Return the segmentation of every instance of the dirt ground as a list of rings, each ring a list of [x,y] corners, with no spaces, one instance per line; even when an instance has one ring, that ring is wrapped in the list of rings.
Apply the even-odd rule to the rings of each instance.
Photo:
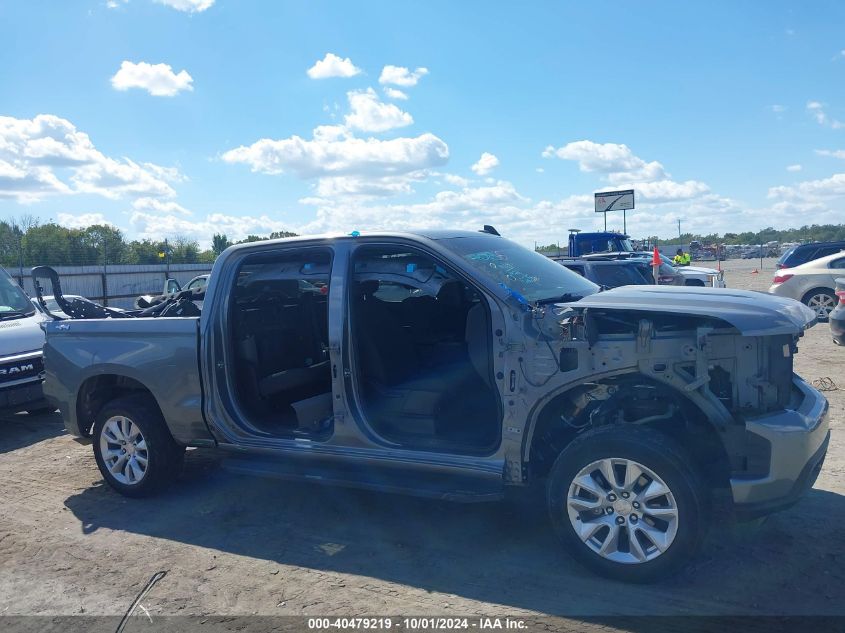
[[[834,347],[826,324],[811,329],[800,344],[795,369],[809,381],[830,376],[840,387],[828,393],[833,441],[817,486],[799,504],[759,525],[716,526],[701,556],[683,574],[653,586],[616,584],[587,574],[558,548],[539,502],[529,497],[497,504],[464,505],[236,476],[217,468],[212,453],[190,450],[182,479],[159,498],[140,500],[123,499],[102,483],[89,444],[68,437],[58,416],[10,416],[0,423],[0,615],[121,615],[155,571],[168,572],[141,603],[148,614],[235,615],[491,614],[520,616],[563,615],[577,622],[586,616],[724,614],[775,615],[845,615],[845,348]],[[773,275],[774,259],[758,274],[759,260],[726,263],[728,286],[765,291]]]

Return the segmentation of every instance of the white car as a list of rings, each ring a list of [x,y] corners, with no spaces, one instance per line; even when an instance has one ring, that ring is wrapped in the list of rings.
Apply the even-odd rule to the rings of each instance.
[[[183,288],[176,279],[168,278],[165,282],[162,295],[143,295],[137,298],[135,304],[135,308],[144,308],[148,306],[160,296],[165,296],[178,293],[184,290],[190,290],[197,291],[203,289],[207,286],[211,274],[203,274],[192,278]],[[202,308],[202,301],[195,301],[198,307]]]
[[[20,287],[4,269],[0,268],[0,411],[8,413],[27,411],[31,413],[53,410],[44,401],[42,390],[43,371],[42,352],[45,336],[41,326],[45,316],[33,306],[29,298]]]
[[[664,264],[672,266],[677,273],[681,275],[685,286],[701,286],[721,288],[725,288],[724,272],[711,268],[695,266],[676,266],[671,259],[661,253],[661,260]]]
[[[776,273],[768,293],[790,298],[800,301],[815,311],[820,321],[826,321],[838,303],[838,299],[835,293],[836,284],[835,279],[845,277],[845,251],[836,253],[816,259],[792,268],[779,269]]]

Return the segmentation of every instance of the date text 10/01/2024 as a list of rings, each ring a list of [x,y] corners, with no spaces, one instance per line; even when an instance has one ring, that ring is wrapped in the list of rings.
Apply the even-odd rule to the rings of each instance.
[[[308,618],[308,630],[315,631],[344,630],[383,630],[398,629],[418,631],[441,630],[526,630],[526,622],[520,619],[493,617],[464,618],[432,617],[408,617],[400,618],[378,617],[352,617],[348,618]]]

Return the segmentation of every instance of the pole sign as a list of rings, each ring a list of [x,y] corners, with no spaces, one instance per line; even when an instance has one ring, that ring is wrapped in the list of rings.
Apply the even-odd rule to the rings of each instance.
[[[600,213],[605,213],[611,211],[634,209],[634,190],[625,190],[621,191],[607,191],[594,194],[595,200],[595,212]]]

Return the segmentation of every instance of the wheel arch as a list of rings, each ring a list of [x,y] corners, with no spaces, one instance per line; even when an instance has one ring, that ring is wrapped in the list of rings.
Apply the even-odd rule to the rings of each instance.
[[[801,302],[806,304],[806,300],[815,293],[824,293],[829,294],[835,297],[835,289],[824,286],[816,286],[805,292],[802,296]]]
[[[636,372],[622,374],[608,375],[588,383],[570,385],[537,407],[531,416],[523,453],[523,459],[530,477],[545,477],[558,455],[585,430],[616,424],[640,425],[657,430],[686,448],[700,467],[709,485],[715,488],[729,488],[731,467],[729,454],[718,428],[708,417],[704,410],[688,394],[646,375]],[[638,393],[651,395],[644,403],[643,413],[654,408],[652,415],[639,419],[607,420],[607,413],[621,411],[624,419],[626,408],[615,409],[610,401],[620,402],[625,397],[627,405],[636,400]],[[589,415],[608,402],[610,410],[600,414],[598,424]],[[602,400],[590,400],[598,394],[612,392]]]
[[[159,414],[162,413],[160,405],[150,389],[136,378],[116,373],[109,373],[90,376],[82,382],[77,392],[76,405],[77,424],[80,431],[84,436],[90,435],[95,419],[105,405],[117,398],[132,395],[145,396],[158,410]]]

